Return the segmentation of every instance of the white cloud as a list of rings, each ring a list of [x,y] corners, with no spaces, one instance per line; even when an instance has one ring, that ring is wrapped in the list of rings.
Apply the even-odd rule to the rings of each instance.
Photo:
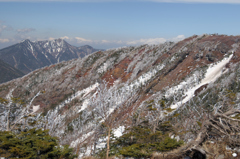
[[[99,48],[114,48],[126,46],[134,46],[146,44],[150,45],[157,44],[161,44],[166,42],[167,41],[172,41],[177,42],[182,40],[186,38],[185,37],[184,35],[179,35],[177,36],[172,38],[166,39],[168,38],[150,38],[130,40],[105,40],[107,39],[100,40],[88,39],[81,37],[73,37],[65,36],[61,37],[60,38],[65,40],[72,45],[76,46],[81,45],[90,45],[95,46]],[[29,34],[21,34],[19,33],[15,35],[14,38],[0,38],[0,42],[1,44],[5,44],[9,43],[13,44],[16,42],[23,41],[21,40],[29,39],[33,41],[36,41],[52,40],[58,39],[59,37],[47,37],[43,39],[30,36],[27,35]],[[22,30],[22,32],[27,32],[27,30]]]
[[[109,46],[120,46],[118,47],[125,46],[135,46],[145,44],[151,45],[156,44],[161,44],[166,42],[169,41],[177,42],[182,40],[186,38],[185,37],[184,35],[179,35],[177,36],[169,39],[163,38],[150,38],[144,39],[128,40],[130,41],[124,40],[126,41],[122,40],[95,40],[87,39],[80,37],[76,37],[72,38],[65,36],[65,40],[66,38],[68,42],[72,44],[88,44],[92,45]]]
[[[7,28],[7,26],[5,25],[0,25],[0,32],[1,32]]]
[[[17,32],[21,34],[25,34],[36,30],[33,28],[25,28],[23,29],[18,29]]]
[[[74,37],[65,36],[59,38],[65,40],[71,43],[91,43],[94,41],[90,40],[80,37]],[[59,37],[49,37],[45,39],[43,39],[39,38],[35,40],[42,41],[46,40],[46,39],[51,41],[52,40],[58,39]]]
[[[186,38],[185,37],[184,35],[179,35],[176,37],[171,38],[169,39],[161,38],[157,38],[141,39],[137,40],[129,41],[124,42],[120,41],[122,43],[126,43],[128,45],[136,45],[147,44],[151,45],[156,44],[166,43],[164,42],[169,41],[177,42],[182,40]],[[121,44],[119,42],[119,41],[115,43]]]
[[[110,2],[133,1],[143,1],[154,2],[158,2],[177,3],[222,3],[239,4],[240,2],[240,0],[0,0],[0,2]]]
[[[11,41],[8,39],[0,39],[0,43],[6,43]]]
[[[63,37],[60,38],[64,40],[66,39],[68,40],[71,39],[67,36],[65,36]]]
[[[12,29],[12,27],[6,25],[5,26],[1,20],[0,23],[0,36],[2,32],[5,31],[11,31]]]
[[[178,36],[170,39],[170,41],[172,41],[177,42],[182,40],[186,38],[184,35],[178,35]]]
[[[50,40],[50,41],[55,39],[57,38],[49,37],[48,40]]]
[[[85,39],[80,37],[76,37],[73,39],[77,40],[77,43],[84,43],[88,42],[91,43],[93,41],[91,40]]]
[[[131,41],[126,42],[126,44],[131,45],[135,45],[146,44],[150,44],[148,45],[163,43],[167,41],[166,39],[162,38],[151,38],[147,39],[143,39]]]
[[[100,44],[101,43],[112,43],[110,41],[106,40],[101,40]]]

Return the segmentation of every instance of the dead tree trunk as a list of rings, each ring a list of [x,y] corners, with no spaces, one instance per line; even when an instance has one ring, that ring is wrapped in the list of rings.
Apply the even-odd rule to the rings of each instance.
[[[224,113],[220,113],[218,112],[214,114],[212,114],[212,117],[207,120],[203,123],[202,128],[198,134],[195,140],[192,141],[185,146],[180,149],[179,152],[183,154],[189,151],[195,150],[200,152],[205,155],[210,154],[210,153],[203,149],[201,145],[202,145],[204,141],[208,138],[212,131],[215,130],[215,134],[217,132],[216,136],[225,136],[225,138],[228,142],[229,146],[234,145],[240,145],[240,139],[237,143],[235,137],[237,136],[240,138],[240,134],[237,132],[240,132],[240,128],[239,124],[240,120],[232,117],[231,116],[235,114],[240,114],[240,110],[234,109],[230,109],[230,110]]]
[[[6,130],[9,131],[10,131],[10,111],[11,111],[9,106],[9,111],[7,115],[7,126]]]
[[[107,159],[108,159],[110,148],[110,141],[111,129],[112,128],[108,127],[108,132],[107,145],[106,158]]]

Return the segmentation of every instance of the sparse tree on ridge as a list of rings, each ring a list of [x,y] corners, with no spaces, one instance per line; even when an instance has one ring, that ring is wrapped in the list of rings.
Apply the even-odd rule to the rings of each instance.
[[[96,91],[89,103],[90,106],[93,111],[96,115],[97,120],[102,124],[102,126],[106,128],[107,136],[107,143],[106,158],[108,159],[109,155],[110,147],[110,140],[111,132],[114,127],[118,121],[117,116],[118,115],[122,113],[120,112],[124,112],[124,110],[123,105],[124,105],[126,101],[130,96],[130,92],[125,89],[123,87],[119,89],[115,86],[109,87],[107,82],[103,81],[99,86]]]
[[[24,125],[23,127],[29,126],[29,122],[31,123],[35,123],[36,121],[34,114],[32,114],[32,111],[30,111],[32,104],[32,103],[36,97],[37,97],[41,94],[40,90],[31,100],[29,104],[27,105],[25,105],[23,101],[18,98],[15,98],[10,95],[8,98],[9,99],[1,98],[0,97],[1,108],[2,106],[2,111],[0,115],[3,120],[6,121],[6,125],[2,125],[1,128],[3,130],[9,131],[13,131],[19,123],[21,126],[21,124]]]

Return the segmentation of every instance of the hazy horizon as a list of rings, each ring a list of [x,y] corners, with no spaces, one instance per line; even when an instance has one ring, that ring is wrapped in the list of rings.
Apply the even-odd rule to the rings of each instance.
[[[70,1],[62,0],[30,0],[0,0],[0,49],[19,42],[26,39],[33,41],[40,40],[48,40],[62,38],[72,45],[77,46],[89,45],[95,48],[104,49],[120,47],[125,46],[147,44],[157,44],[169,41],[177,41],[193,35],[212,34],[216,33],[230,35],[239,35],[240,21],[237,20],[240,13],[239,7],[240,5],[240,0],[232,0],[228,1],[218,0],[127,0],[87,0],[74,0]]]

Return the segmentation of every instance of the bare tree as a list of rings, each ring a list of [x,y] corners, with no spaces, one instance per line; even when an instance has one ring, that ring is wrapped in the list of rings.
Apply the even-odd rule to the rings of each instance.
[[[111,131],[114,127],[118,121],[118,115],[122,113],[124,110],[123,106],[130,97],[131,93],[130,91],[126,89],[127,88],[123,86],[120,88],[115,87],[117,86],[108,87],[108,83],[104,81],[99,85],[99,86],[91,99],[89,103],[90,107],[95,114],[96,116],[96,120],[105,127],[106,127],[107,137],[107,145],[106,158],[108,159],[110,148],[110,139]]]
[[[198,97],[186,103],[184,107],[180,113],[184,116],[184,113],[188,115],[186,118],[181,119],[183,125],[185,125],[184,129],[191,130],[196,133],[194,139],[178,151],[183,154],[187,152],[191,152],[194,150],[200,152],[204,155],[211,155],[211,153],[206,151],[201,145],[210,138],[212,139],[216,139],[220,138],[225,141],[228,145],[233,147],[240,146],[240,119],[239,121],[240,108],[232,102],[234,94],[230,91],[224,89],[217,93],[213,90],[212,92],[206,93],[202,98]],[[219,97],[216,103],[212,100],[217,96]],[[208,108],[205,108],[207,104]]]
[[[150,126],[152,126],[152,132],[155,133],[156,131],[156,129],[161,121],[163,120],[165,115],[164,114],[164,110],[163,110],[165,107],[165,101],[163,100],[158,100],[160,101],[155,100],[151,100],[147,105],[147,109],[148,113],[147,117],[149,122]]]
[[[32,113],[31,109],[32,103],[36,97],[37,97],[41,94],[40,90],[31,100],[29,104],[28,105],[24,105],[24,102],[18,98],[13,98],[11,94],[8,96],[6,97],[9,99],[0,98],[1,108],[1,113],[0,115],[3,122],[7,124],[6,125],[2,125],[2,130],[11,131],[15,129],[16,125],[21,124],[28,126],[28,121],[33,120],[35,120],[35,118]],[[3,121],[8,121],[6,122]]]
[[[240,120],[232,118],[231,116],[235,114],[239,114],[240,110],[232,108],[225,112],[226,113],[221,112],[221,111],[214,114],[213,112],[212,116],[209,119],[205,120],[200,131],[198,133],[196,138],[181,149],[179,152],[184,153],[194,150],[198,151],[205,155],[210,154],[211,156],[211,153],[206,151],[201,145],[204,142],[210,137],[215,136],[223,138],[230,146],[239,146],[240,140],[240,135],[239,133],[240,129],[239,124]]]

